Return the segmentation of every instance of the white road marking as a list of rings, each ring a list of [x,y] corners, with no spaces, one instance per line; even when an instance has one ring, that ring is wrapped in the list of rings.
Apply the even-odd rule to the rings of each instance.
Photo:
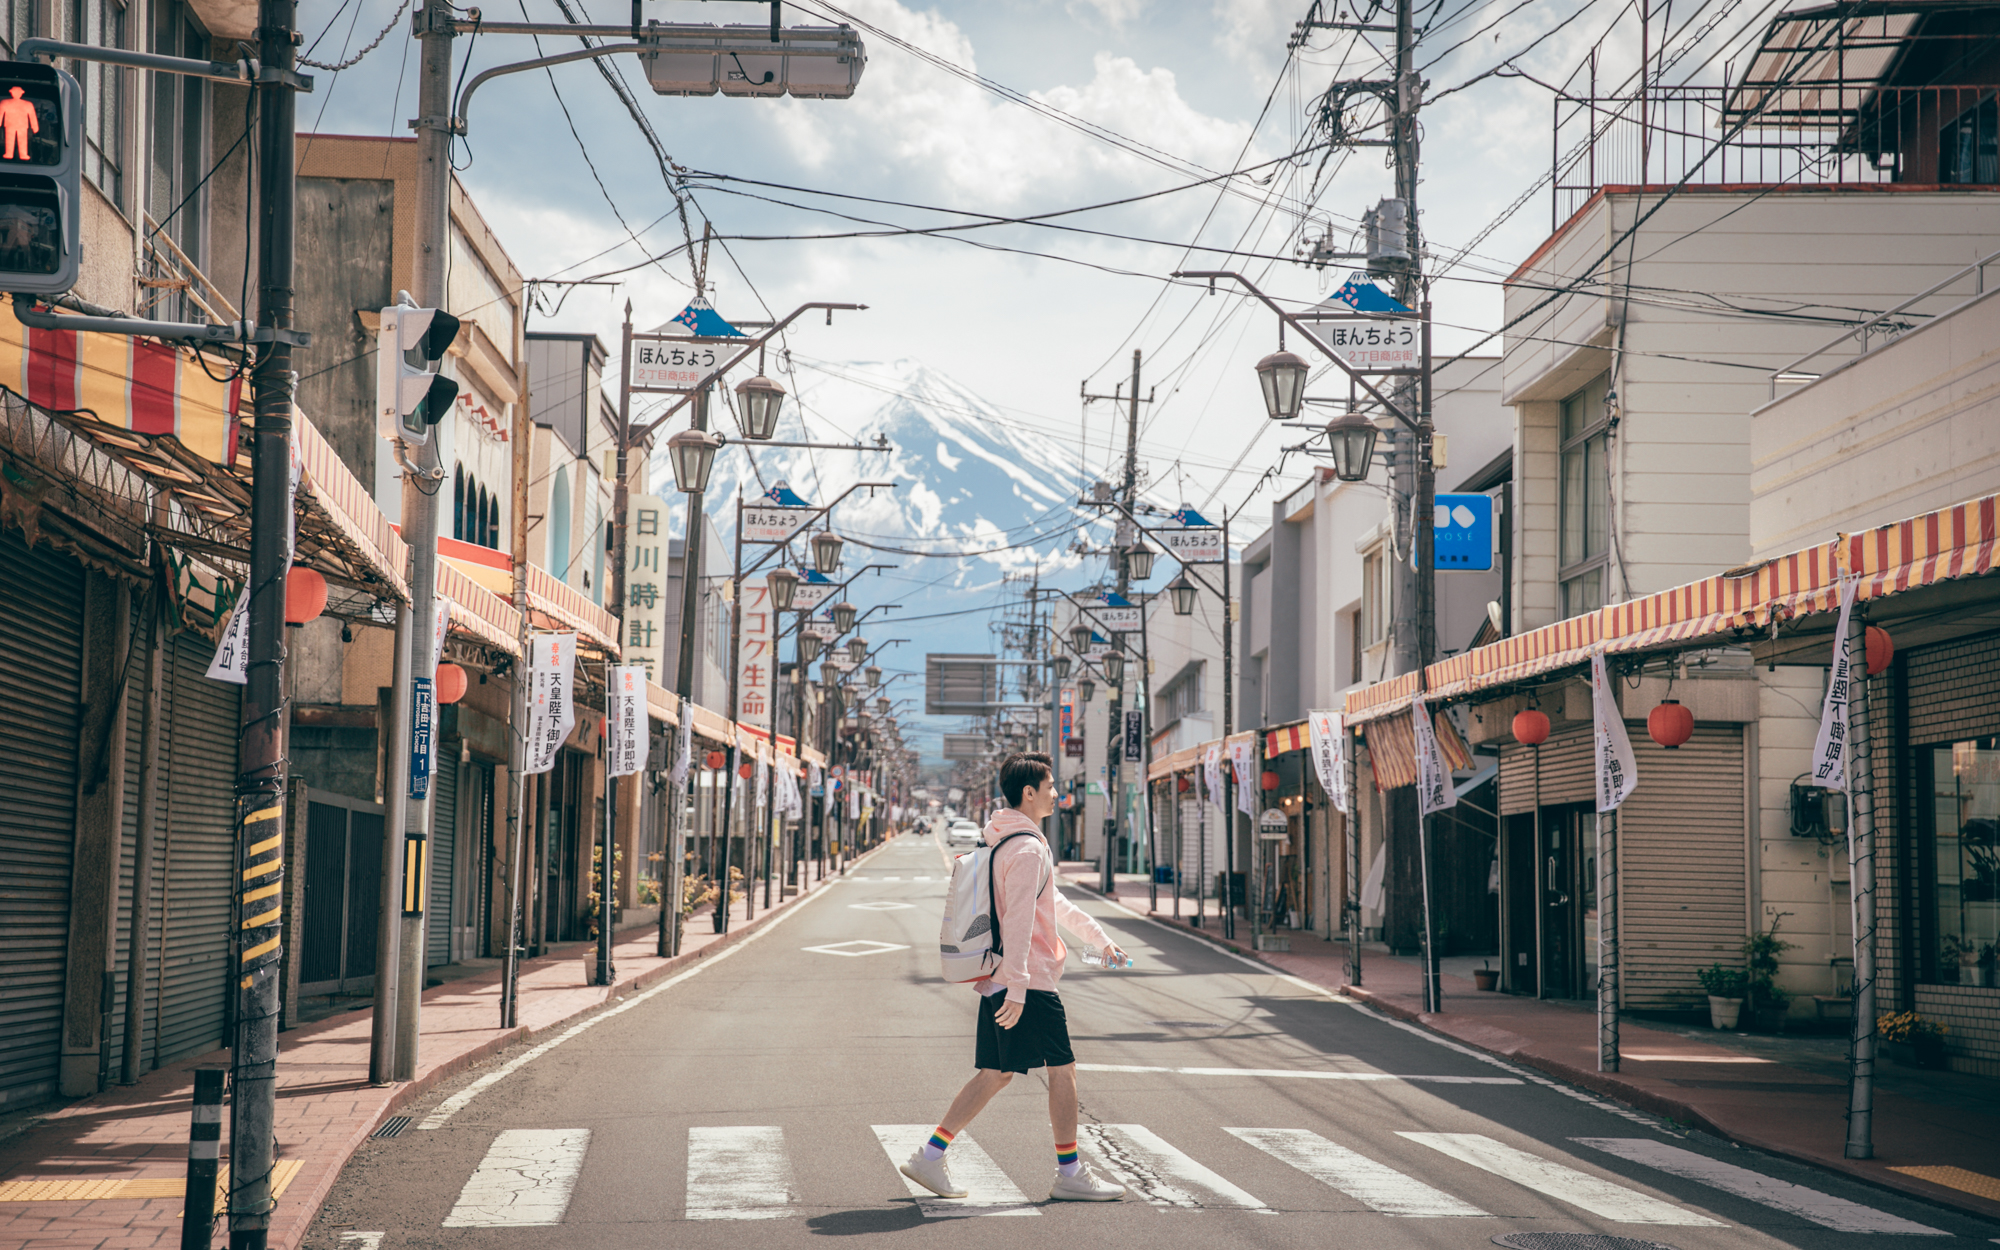
[[[501,1131],[463,1188],[443,1227],[539,1227],[559,1225],[567,1207],[591,1137],[589,1129],[509,1129]]]
[[[1409,1217],[1482,1217],[1489,1213],[1305,1129],[1231,1128],[1224,1130],[1291,1166],[1386,1215]]]
[[[1844,1233],[1946,1236],[1950,1234],[1842,1198],[1777,1179],[1690,1151],[1647,1139],[1573,1138],[1575,1142],[1687,1179],[1692,1180]]]
[[[862,957],[894,951],[911,949],[906,945],[878,942],[866,940],[851,940],[843,943],[800,948],[804,951],[846,957]]]
[[[1397,1075],[1387,1073],[1205,1067],[1182,1067],[1077,1063],[1077,1070],[1126,1073],[1165,1073],[1196,1076],[1237,1076],[1267,1078],[1291,1078],[1340,1081],[1383,1082],[1387,1081],[1421,1083],[1519,1086],[1525,1083],[1517,1078],[1505,1077]]]
[[[385,1231],[367,1231],[345,1230],[339,1233],[337,1242],[344,1247],[351,1247],[355,1250],[379,1250],[385,1235]]]
[[[1534,1155],[1480,1134],[1402,1132],[1398,1135],[1493,1174],[1614,1222],[1682,1226],[1720,1226],[1720,1222],[1626,1187]]]
[[[876,879],[885,882],[899,882],[903,879],[899,876],[884,876]]]
[[[819,894],[816,889],[775,915],[763,926],[736,943],[650,988],[635,994],[616,1005],[584,1019],[548,1041],[538,1044],[470,1084],[442,1102],[415,1126],[421,1130],[437,1130],[481,1094],[522,1067],[591,1028],[644,1003],[680,983],[729,958],[773,931]]]
[[[787,1218],[794,1213],[798,1199],[781,1127],[772,1126],[690,1127],[689,1131],[685,1208],[689,1220],[755,1220]]]
[[[1265,1214],[1276,1214],[1256,1198],[1209,1169],[1139,1124],[1082,1125],[1080,1141],[1087,1143],[1092,1155],[1135,1194],[1157,1207],[1197,1210],[1212,1207],[1232,1207]]]
[[[850,909],[876,911],[888,911],[908,909],[914,909],[915,905],[903,902],[882,900],[878,901],[848,905]]]
[[[944,1199],[906,1177],[900,1177],[926,1217],[1040,1216],[1041,1212],[967,1132],[962,1131],[953,1139],[946,1156],[952,1177],[968,1191],[966,1198]],[[929,1124],[910,1125],[873,1125],[873,1130],[893,1166],[898,1168],[927,1141],[933,1127]]]

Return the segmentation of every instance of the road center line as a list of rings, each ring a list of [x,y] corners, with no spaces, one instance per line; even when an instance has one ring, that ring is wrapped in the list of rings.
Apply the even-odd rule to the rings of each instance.
[[[1236,1076],[1258,1078],[1284,1078],[1337,1081],[1396,1082],[1472,1085],[1497,1085],[1518,1086],[1526,1083],[1518,1078],[1444,1075],[1399,1075],[1390,1073],[1208,1067],[1189,1067],[1077,1063],[1077,1070],[1118,1073],[1160,1073],[1196,1076]]]

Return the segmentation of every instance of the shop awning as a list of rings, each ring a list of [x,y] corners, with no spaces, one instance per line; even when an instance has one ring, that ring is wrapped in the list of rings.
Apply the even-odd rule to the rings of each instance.
[[[1266,730],[1265,757],[1270,758],[1292,751],[1306,749],[1309,745],[1309,732],[1307,721],[1303,721]]]
[[[573,588],[555,578],[539,566],[529,562],[527,569],[527,596],[530,618],[540,628],[576,633],[596,646],[592,648],[614,657],[619,655],[617,620]]]
[[[678,696],[649,680],[646,683],[647,705],[649,716],[670,726],[678,727],[680,721],[678,708],[679,704]]]
[[[1436,699],[1455,699],[1586,664],[1594,649],[1618,655],[1737,641],[1776,622],[1837,610],[1839,578],[1849,569],[1860,576],[1857,598],[1866,601],[1991,572],[2000,538],[2000,495],[1989,495],[1916,517],[1847,535],[1776,558],[1569,619],[1448,658],[1425,669],[1421,687]],[[1348,694],[1345,706],[1349,723],[1367,722],[1402,711],[1420,688],[1419,675],[1412,673]]]
[[[824,770],[826,763],[825,755],[817,749],[811,746],[805,746],[801,752],[801,757],[806,762],[817,766]]]
[[[1364,728],[1376,789],[1383,792],[1416,784],[1415,742],[1410,709],[1406,707],[1400,715],[1378,718],[1367,723]],[[1473,768],[1473,758],[1451,719],[1438,708],[1432,712],[1440,750],[1448,766],[1453,770]]]
[[[693,732],[708,741],[727,747],[736,744],[735,725],[727,718],[700,705],[690,702],[686,706],[693,718]]]
[[[1158,780],[1176,773],[1197,767],[1200,761],[1200,747],[1190,747],[1167,755],[1154,758],[1148,770],[1148,781]]]

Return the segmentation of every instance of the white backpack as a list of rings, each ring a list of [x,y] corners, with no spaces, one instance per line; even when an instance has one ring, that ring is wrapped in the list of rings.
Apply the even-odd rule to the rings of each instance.
[[[999,927],[993,861],[998,851],[1014,838],[1035,836],[1026,830],[1010,834],[991,846],[982,846],[956,858],[948,891],[940,937],[940,958],[943,978],[948,982],[965,983],[989,978],[999,967],[1004,951]],[[1048,873],[1045,861],[1044,888]]]

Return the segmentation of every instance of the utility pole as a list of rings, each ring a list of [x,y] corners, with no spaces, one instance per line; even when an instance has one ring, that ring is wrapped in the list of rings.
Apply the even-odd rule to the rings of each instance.
[[[704,492],[685,492],[686,510],[682,570],[682,598],[675,677],[675,689],[680,716],[690,718],[701,594],[700,589],[704,517]],[[669,908],[677,910],[681,904],[681,821],[698,783],[699,771],[691,766],[683,788],[674,789],[674,805],[669,828],[670,872],[663,874],[662,907],[656,953],[663,957],[674,954],[674,930]],[[713,383],[705,383],[693,394],[690,428],[705,433],[709,427],[709,401]],[[617,553],[621,570],[625,559],[622,550]]]
[[[1107,683],[1106,783],[1105,794],[1104,842],[1100,888],[1107,897],[1114,892],[1117,854],[1124,839],[1122,832],[1125,805],[1120,787],[1120,763],[1123,752],[1123,706],[1122,683]],[[1084,402],[1105,399],[1127,403],[1127,445],[1119,499],[1127,513],[1134,507],[1137,475],[1136,446],[1139,403],[1152,401],[1153,396],[1140,397],[1142,357],[1141,349],[1133,349],[1129,395],[1096,396],[1079,387]],[[1124,600],[1130,588],[1129,571],[1123,553],[1123,544],[1114,542],[1111,554],[1116,566],[1116,592]],[[1113,645],[1122,651],[1122,636],[1114,633]],[[1118,527],[1121,534],[1127,528],[1122,521]]]
[[[281,957],[280,919],[288,768],[284,756],[284,604],[293,508],[290,473],[291,414],[295,381],[288,333],[293,325],[295,241],[295,0],[261,0],[259,98],[259,326],[275,332],[257,354],[254,376],[256,422],[253,445],[253,496],[249,580],[249,647],[238,793],[238,906],[235,1028],[232,1049],[229,1222],[232,1250],[264,1250],[274,1203],[271,1181],[275,1160],[275,1093]]]

